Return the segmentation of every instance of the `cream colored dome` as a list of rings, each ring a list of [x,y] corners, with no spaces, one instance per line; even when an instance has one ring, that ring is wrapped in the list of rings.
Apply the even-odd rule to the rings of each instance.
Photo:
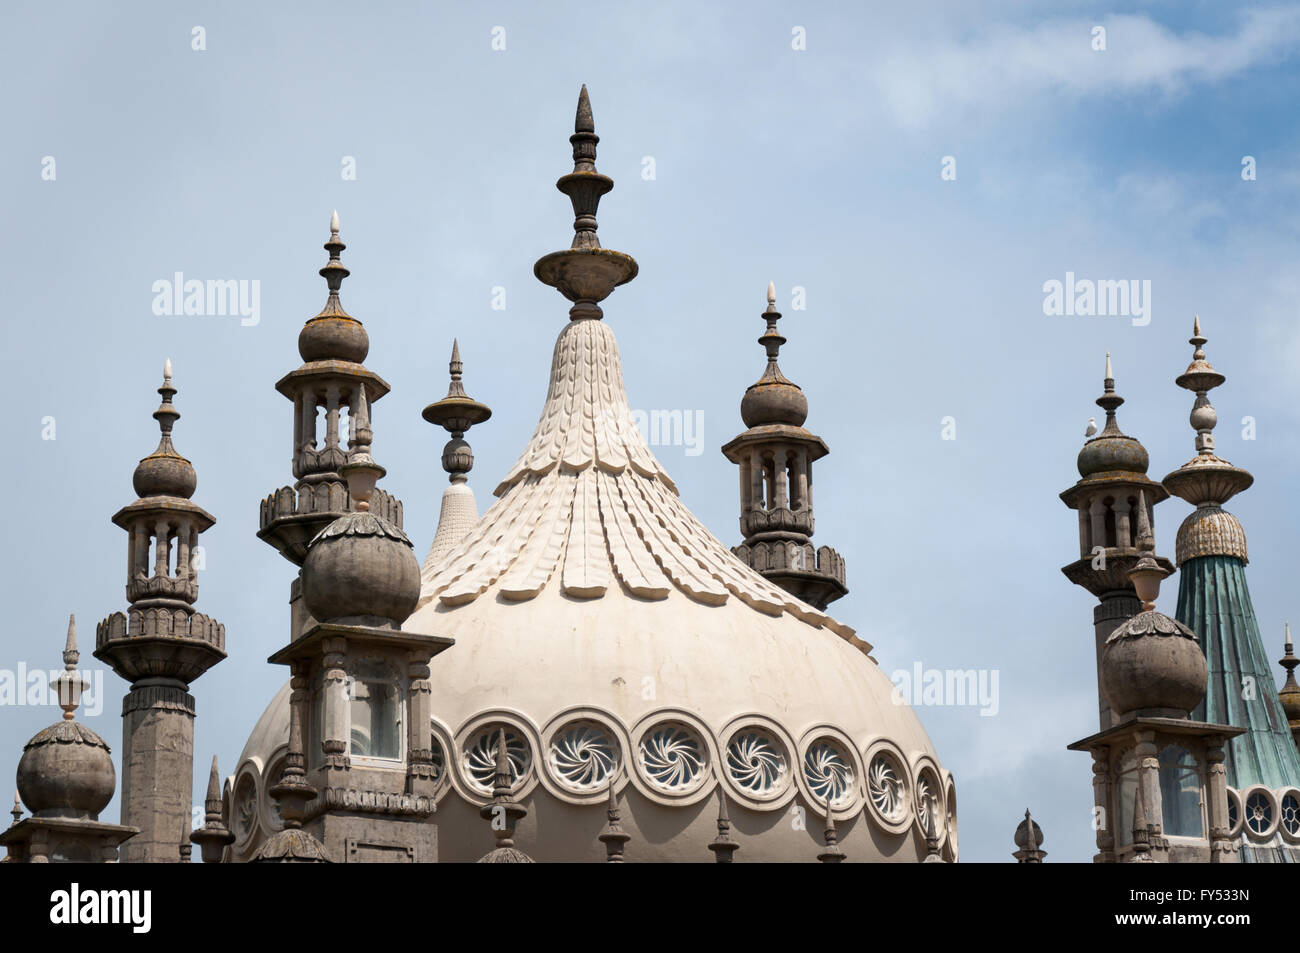
[[[711,861],[719,785],[727,795],[738,861],[814,861],[822,842],[824,798],[831,795],[841,845],[851,861],[920,860],[925,856],[923,818],[936,809],[945,857],[956,856],[955,791],[914,711],[894,699],[893,687],[850,627],[795,599],[746,567],[689,512],[631,420],[614,333],[600,320],[578,319],[565,326],[556,343],[546,404],[532,440],[499,487],[495,504],[446,558],[425,562],[419,607],[403,629],[453,637],[457,643],[431,664],[435,748],[441,756],[442,779],[436,816],[440,860],[473,861],[491,847],[492,834],[477,812],[490,798],[498,729],[505,725],[516,796],[530,811],[516,831],[516,845],[538,861],[599,860],[610,772],[616,777],[629,861]],[[287,694],[281,691],[255,729],[234,780],[235,857],[246,858],[274,824],[265,791],[275,780],[273,764],[287,741]],[[242,790],[261,805],[240,810]]]

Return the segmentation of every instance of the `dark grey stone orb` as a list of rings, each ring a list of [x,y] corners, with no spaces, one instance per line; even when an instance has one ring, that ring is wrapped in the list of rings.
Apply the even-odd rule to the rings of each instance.
[[[1117,628],[1108,639],[1103,650],[1101,669],[1102,689],[1113,710],[1120,716],[1134,712],[1165,713],[1182,717],[1196,707],[1204,696],[1208,675],[1206,660],[1195,635],[1190,628],[1158,612],[1150,610],[1140,613]]]
[[[372,618],[388,620],[399,626],[416,609],[420,590],[420,569],[410,541],[401,531],[387,521],[369,512],[356,512],[340,517],[320,532],[311,542],[302,570],[302,596],[312,616],[323,623]]]
[[[112,798],[115,788],[115,770],[108,746],[96,733],[75,721],[64,720],[41,731],[27,743],[17,769],[17,788],[22,801],[35,816],[73,818],[95,820]]]

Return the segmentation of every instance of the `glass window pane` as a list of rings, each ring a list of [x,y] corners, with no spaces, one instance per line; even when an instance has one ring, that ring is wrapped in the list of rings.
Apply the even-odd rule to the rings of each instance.
[[[1158,757],[1164,833],[1168,836],[1204,837],[1204,828],[1202,816],[1202,787],[1199,766],[1195,757],[1189,750],[1177,745],[1169,745],[1161,750]]]

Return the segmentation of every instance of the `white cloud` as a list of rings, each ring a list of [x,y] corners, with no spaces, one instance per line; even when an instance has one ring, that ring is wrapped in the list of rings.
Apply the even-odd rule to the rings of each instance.
[[[983,106],[1005,111],[1043,93],[1083,96],[1145,94],[1178,95],[1194,85],[1219,83],[1257,65],[1285,57],[1300,37],[1300,9],[1264,9],[1246,11],[1235,34],[1215,36],[1191,32],[1178,34],[1144,16],[1112,16],[1099,20],[1055,20],[1033,27],[994,24],[963,39],[937,39],[932,35],[882,56],[871,68],[872,78],[901,125],[922,127],[945,112]],[[1106,28],[1106,51],[1092,49],[1092,29],[1099,24]]]

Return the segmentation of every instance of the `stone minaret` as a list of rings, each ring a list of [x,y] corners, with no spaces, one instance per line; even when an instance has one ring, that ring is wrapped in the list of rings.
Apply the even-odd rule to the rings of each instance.
[[[422,415],[426,421],[447,430],[451,438],[443,448],[442,465],[449,475],[450,484],[443,493],[437,530],[421,573],[434,573],[439,564],[472,529],[478,520],[475,497],[466,480],[474,462],[472,450],[464,436],[473,425],[485,422],[492,415],[489,407],[468,397],[462,382],[463,365],[459,355],[458,342],[454,340],[449,366],[450,382],[446,397],[427,406]]]
[[[1242,729],[1190,718],[1189,714],[1203,697],[1209,673],[1197,634],[1182,623],[1155,610],[1161,580],[1172,571],[1154,554],[1154,539],[1147,516],[1144,491],[1139,491],[1137,541],[1141,555],[1129,572],[1141,611],[1115,628],[1104,642],[1098,685],[1111,710],[1110,727],[1068,746],[1071,750],[1088,751],[1093,759],[1094,819],[1099,862],[1217,863],[1238,861],[1230,836],[1229,796],[1224,767],[1224,746]]]
[[[337,211],[330,218],[330,237],[324,246],[330,258],[320,272],[327,282],[329,298],[319,314],[306,322],[299,335],[298,348],[304,363],[277,383],[275,388],[294,404],[292,471],[297,482],[273,492],[261,502],[258,537],[276,548],[287,560],[301,567],[311,539],[335,519],[354,509],[340,468],[347,463],[354,444],[356,406],[363,385],[371,406],[389,392],[390,385],[363,365],[370,344],[363,324],[344,310],[340,298],[341,283],[350,273],[339,258],[346,246],[340,239]],[[402,503],[377,489],[371,502],[373,511],[402,529]],[[300,579],[291,584],[292,634],[296,635],[312,624],[302,605]],[[348,444],[343,446],[341,428],[343,408],[348,410]],[[320,417],[324,409],[323,433]]]
[[[132,481],[139,498],[114,515],[113,522],[128,532],[127,585],[128,613],[114,613],[98,625],[95,656],[132,684],[123,702],[123,740],[122,823],[141,831],[123,847],[124,862],[178,862],[189,858],[190,846],[195,702],[188,685],[225,657],[225,626],[194,610],[198,589],[198,543],[200,534],[216,523],[213,517],[190,500],[198,482],[193,465],[174,450],[171,433],[179,414],[173,407],[172,367],[169,360],[165,363],[161,406],[153,415],[162,429],[158,448],[138,464]]]
[[[1175,383],[1196,395],[1189,422],[1196,433],[1196,456],[1163,479],[1166,489],[1197,507],[1178,528],[1176,554],[1181,576],[1175,617],[1198,633],[1209,664],[1209,686],[1193,717],[1246,729],[1226,749],[1227,784],[1241,791],[1260,784],[1276,792],[1300,784],[1300,760],[1282,704],[1274,690],[1271,660],[1265,650],[1245,576],[1248,559],[1246,536],[1240,522],[1223,508],[1224,502],[1253,485],[1252,475],[1216,455],[1213,431],[1218,419],[1207,393],[1226,381],[1207,361],[1198,317],[1194,319],[1193,360]],[[1263,850],[1280,850],[1300,862],[1300,850],[1277,839]]]
[[[809,408],[803,391],[783,374],[777,362],[779,349],[787,340],[776,329],[781,315],[775,308],[775,286],[769,282],[764,320],[767,328],[757,341],[765,347],[768,362],[759,380],[748,388],[741,404],[741,416],[748,429],[721,448],[725,456],[740,467],[741,531],[744,541],[732,551],[739,559],[780,587],[820,610],[847,593],[844,559],[828,545],[815,549],[810,539],[814,532],[812,463],[830,452],[823,440],[803,427]]]
[[[1146,519],[1154,526],[1154,505],[1169,496],[1163,486],[1145,476],[1150,462],[1146,450],[1136,438],[1123,434],[1117,425],[1116,409],[1125,402],[1116,392],[1110,356],[1107,352],[1103,395],[1095,401],[1107,413],[1104,428],[1085,443],[1076,460],[1081,479],[1059,496],[1068,507],[1078,511],[1080,558],[1061,570],[1070,581],[1088,590],[1100,603],[1093,609],[1095,646],[1098,672],[1105,640],[1116,627],[1139,611],[1139,604],[1128,574],[1139,559],[1136,534],[1138,497],[1143,493],[1147,502]],[[1104,694],[1099,691],[1099,723],[1103,730],[1111,725],[1111,714]],[[1163,569],[1173,572],[1173,564],[1165,557],[1155,557]]]
[[[289,743],[281,779],[269,792],[276,798],[287,826],[264,843],[255,858],[264,861],[404,862],[425,863],[437,861],[436,827],[431,822],[438,771],[432,757],[430,659],[453,643],[448,638],[403,631],[402,626],[417,606],[421,572],[410,541],[392,522],[371,508],[383,470],[372,457],[366,384],[358,384],[347,462],[338,466],[354,511],[340,515],[310,540],[301,571],[301,600],[311,624],[269,659],[291,667]]]

